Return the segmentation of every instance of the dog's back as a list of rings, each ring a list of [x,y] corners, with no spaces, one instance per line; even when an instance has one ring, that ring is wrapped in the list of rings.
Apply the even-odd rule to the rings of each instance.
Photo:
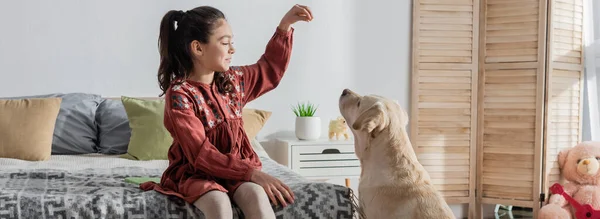
[[[454,215],[442,196],[431,182],[429,174],[416,159],[416,155],[406,154],[412,152],[412,150],[393,150],[395,148],[399,148],[411,147],[411,144],[400,146],[386,146],[380,145],[371,147],[372,151],[365,155],[364,166],[359,186],[359,196],[366,218],[429,218],[450,219],[454,218]],[[386,149],[387,148],[392,150],[378,150],[374,148]],[[384,168],[384,163],[392,164]]]
[[[402,193],[398,188],[390,187],[386,188],[380,187],[378,188],[364,188],[361,192],[361,205],[367,219],[376,218],[406,218],[425,219],[430,218],[451,219],[455,218],[453,213],[440,194],[427,189],[415,192]],[[413,194],[412,196],[407,194]]]

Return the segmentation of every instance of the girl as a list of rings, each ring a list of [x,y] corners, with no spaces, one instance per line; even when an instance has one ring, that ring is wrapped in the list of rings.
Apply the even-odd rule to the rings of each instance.
[[[298,21],[311,21],[313,17],[309,8],[301,5],[295,5],[285,14],[266,47],[266,51],[255,64],[237,67],[229,67],[234,50],[232,43],[233,34],[223,13],[217,9],[206,6],[198,7],[186,12],[170,10],[163,18],[160,27],[159,46],[161,60],[158,73],[158,80],[166,100],[164,116],[164,125],[175,140],[168,151],[169,165],[162,176],[160,185],[149,181],[139,186],[146,191],[153,189],[163,194],[177,196],[199,208],[207,218],[233,218],[230,198],[240,207],[246,218],[276,218],[268,199],[275,204],[280,203],[284,206],[293,202],[295,197],[290,188],[277,179],[261,171],[262,164],[254,151],[244,130],[241,112],[245,104],[276,88],[283,76],[289,62],[292,46],[294,29],[290,26]]]

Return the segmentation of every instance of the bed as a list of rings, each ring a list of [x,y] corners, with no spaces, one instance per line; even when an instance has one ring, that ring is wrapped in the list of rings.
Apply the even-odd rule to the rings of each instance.
[[[180,199],[151,191],[144,192],[135,184],[124,181],[128,177],[160,177],[168,163],[166,156],[171,140],[163,125],[162,116],[164,103],[161,99],[117,98],[104,98],[95,94],[75,93],[0,98],[0,167],[0,218],[16,219],[35,218],[43,219],[60,218],[204,218],[203,214],[196,208]],[[269,117],[270,111],[244,109],[244,124],[249,138],[263,163],[263,170],[281,180],[291,187],[296,197],[295,203],[284,208],[274,206],[277,218],[352,218],[356,208],[355,199],[351,189],[343,186],[322,182],[309,181],[286,167],[277,163],[269,157],[255,137]],[[234,218],[244,218],[239,208],[233,204]]]
[[[29,218],[49,219],[54,218],[204,218],[201,212],[192,205],[186,203],[179,199],[163,195],[154,191],[143,192],[134,184],[123,181],[125,177],[136,176],[159,177],[167,164],[165,160],[142,161],[130,160],[108,155],[88,154],[86,155],[52,155],[50,160],[34,162],[15,159],[0,159],[0,218],[18,219]],[[354,210],[351,190],[343,186],[327,183],[311,182],[265,156],[261,156],[265,171],[279,178],[291,187],[297,198],[294,204],[285,208],[274,207],[277,218],[352,218]],[[234,218],[244,218],[242,213],[234,204],[233,208]]]

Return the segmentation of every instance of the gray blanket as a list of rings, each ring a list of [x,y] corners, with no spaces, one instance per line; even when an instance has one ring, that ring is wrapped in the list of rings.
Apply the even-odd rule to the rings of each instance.
[[[143,192],[137,185],[124,182],[124,177],[137,176],[160,177],[163,170],[137,167],[104,168],[70,171],[55,169],[40,169],[4,170],[0,168],[0,218],[18,219],[31,218],[49,219],[54,218],[70,219],[75,218],[195,218],[204,219],[203,215],[197,208],[177,198],[163,195],[154,191]],[[285,208],[279,207],[274,207],[277,218],[352,218],[355,210],[352,192],[349,188],[332,184],[311,182],[269,159],[263,160],[264,171],[277,177],[290,186],[296,196],[295,203]],[[243,218],[243,214],[239,208],[233,205],[234,218]]]

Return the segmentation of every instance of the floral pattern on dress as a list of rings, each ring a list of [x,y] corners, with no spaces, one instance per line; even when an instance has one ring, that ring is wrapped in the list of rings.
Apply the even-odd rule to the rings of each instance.
[[[240,67],[232,67],[232,70],[224,73],[227,78],[232,81],[234,87],[233,91],[225,93],[219,93],[216,89],[212,91],[206,87],[194,85],[186,81],[178,81],[172,87],[171,104],[174,109],[183,110],[194,110],[205,128],[211,129],[229,119],[238,119],[242,118],[242,112],[244,92],[244,83],[241,77],[244,73]]]
[[[238,66],[235,66],[231,67],[231,68],[235,74],[235,75],[239,76],[243,76],[244,73],[243,72],[241,69],[242,68]]]
[[[226,95],[224,99],[223,99],[226,106],[230,109],[229,114],[229,118],[241,118],[242,116],[241,112],[243,105],[243,99],[245,95],[244,92],[244,82],[241,78],[244,74],[241,68],[237,66],[231,68],[231,70],[228,74],[230,78],[234,78],[232,81],[234,86],[234,90]]]
[[[198,94],[194,94],[194,96],[193,96],[195,101],[196,101],[195,103],[198,107],[199,109],[198,110],[202,111],[204,110],[203,105],[204,99],[200,96]]]
[[[244,88],[245,84],[242,80],[240,83],[240,89],[239,93],[242,99],[243,97],[244,99],[245,94],[243,93],[245,93],[245,89]]]
[[[183,110],[188,109],[190,108],[190,104],[189,106],[188,101],[182,94],[178,94],[176,93],[172,95],[171,94],[172,103],[172,107],[175,109]]]

